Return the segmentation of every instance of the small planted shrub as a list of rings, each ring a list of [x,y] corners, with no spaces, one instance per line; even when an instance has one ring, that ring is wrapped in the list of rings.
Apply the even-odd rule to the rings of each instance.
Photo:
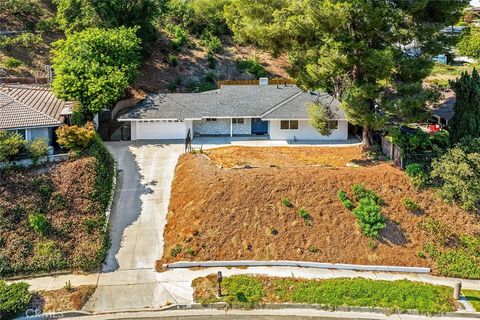
[[[28,216],[28,219],[30,227],[41,236],[45,236],[48,233],[50,225],[44,214],[38,213],[33,213]]]
[[[170,253],[171,257],[175,257],[181,253],[182,249],[182,247],[178,244],[170,250]]]
[[[15,58],[10,57],[5,59],[4,63],[3,63],[6,68],[10,68],[12,69],[17,68],[23,65],[23,63],[22,61]]]
[[[195,252],[192,248],[188,247],[190,248],[186,248],[185,251],[188,255],[193,256],[195,256]]]
[[[59,127],[56,131],[58,144],[63,147],[70,151],[77,152],[86,148],[94,139],[96,134],[95,129],[93,123],[89,122],[83,127],[80,127],[75,125],[71,126],[66,126],[66,125]]]
[[[348,197],[347,193],[343,190],[339,190],[337,194],[338,197],[341,202],[345,208],[349,210],[353,209],[354,206],[352,202]]]
[[[6,162],[10,161],[15,157],[19,155],[25,145],[25,141],[21,135],[17,133],[8,132],[6,131],[0,130],[0,162]]]
[[[4,281],[0,279],[0,319],[6,319],[15,318],[16,315],[20,313],[25,311],[31,302],[32,298],[32,294],[28,292],[29,284],[23,282],[13,283],[9,285]]]
[[[406,174],[409,178],[414,187],[418,189],[426,187],[429,183],[430,181],[428,173],[425,171],[423,165],[416,163],[415,164],[411,164],[406,166],[405,171]]]
[[[263,65],[262,65],[257,57],[253,57],[255,58],[244,60],[238,60],[237,63],[238,68],[243,71],[247,72],[257,77],[258,78],[263,77],[267,75],[267,73]]]
[[[364,185],[360,184],[355,184],[352,186],[352,190],[354,194],[355,200],[359,201],[366,198],[371,199],[377,204],[379,205],[382,203],[382,199],[372,190],[366,188]]]
[[[284,205],[285,207],[289,207],[289,208],[293,206],[293,205],[290,199],[286,197],[281,200],[283,206]]]
[[[223,46],[221,41],[217,36],[210,34],[207,35],[202,38],[202,45],[206,47],[208,54],[210,54],[221,53],[223,50]]]
[[[179,26],[175,26],[173,30],[173,37],[174,37],[171,42],[174,49],[177,50],[181,48],[186,45],[187,41],[187,36],[185,31],[180,27]]]
[[[307,225],[311,225],[312,223],[312,219],[310,215],[306,210],[307,209],[301,208],[298,213],[299,217],[303,219]]]
[[[402,199],[402,203],[405,208],[410,211],[414,212],[419,210],[420,208],[420,206],[412,199],[408,197],[406,197]]]
[[[37,165],[39,160],[43,157],[47,156],[48,152],[48,141],[45,139],[39,138],[27,144],[27,153],[29,157],[32,161],[33,165]]]
[[[386,226],[383,217],[381,213],[381,208],[374,199],[366,197],[360,200],[358,206],[352,211],[357,219],[357,222],[360,228],[365,235],[372,238],[378,238],[380,231]]]
[[[169,54],[167,59],[168,59],[169,66],[170,65],[174,67],[178,65],[178,59],[176,55],[170,54]]]
[[[320,250],[315,246],[310,246],[308,249],[309,252],[314,253],[318,252]]]

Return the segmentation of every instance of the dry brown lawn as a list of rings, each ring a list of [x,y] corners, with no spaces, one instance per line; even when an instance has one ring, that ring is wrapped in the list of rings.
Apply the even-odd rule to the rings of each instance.
[[[34,297],[33,304],[35,308],[41,309],[43,313],[81,310],[82,308],[95,291],[96,287],[94,286],[87,286],[85,285],[68,290],[64,288],[57,290],[37,292]]]
[[[240,167],[246,166],[259,167],[278,166],[282,167],[287,166],[293,166],[316,165],[330,167],[341,167],[352,161],[363,161],[365,158],[361,151],[360,147],[253,147],[233,146],[206,150],[205,153],[212,161],[220,166],[227,168]]]
[[[480,234],[480,225],[474,216],[454,206],[446,204],[435,196],[433,191],[416,192],[402,171],[387,163],[362,167],[325,167],[315,166],[293,167],[268,167],[248,169],[228,170],[216,166],[204,155],[185,154],[181,157],[176,170],[165,233],[165,247],[164,254],[157,264],[159,271],[162,264],[176,261],[231,260],[296,260],[341,263],[434,267],[431,260],[420,258],[418,253],[431,236],[418,225],[432,218],[445,225],[450,232],[457,234]],[[344,208],[337,198],[338,189],[345,189],[352,199],[351,186],[356,183],[361,183],[372,189],[384,199],[382,210],[387,226],[381,233],[380,239],[374,243],[360,232],[352,212]],[[416,214],[405,209],[400,200],[407,196],[415,200],[421,207],[421,212]],[[313,223],[310,227],[299,217],[298,211],[304,207],[312,218]],[[281,199],[287,197],[294,203],[292,208],[282,206]],[[241,156],[227,152],[224,159],[237,161]],[[224,155],[226,150],[216,150],[208,154]],[[355,156],[357,150],[348,150]],[[257,157],[262,160],[262,151]]]

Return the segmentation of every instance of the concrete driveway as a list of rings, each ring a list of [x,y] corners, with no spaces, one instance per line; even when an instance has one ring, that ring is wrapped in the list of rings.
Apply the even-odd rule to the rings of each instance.
[[[116,160],[119,170],[116,193],[110,219],[111,248],[108,252],[107,258],[98,279],[98,287],[94,295],[84,307],[86,311],[102,312],[131,309],[135,310],[153,308],[157,308],[164,305],[168,302],[173,303],[178,301],[173,294],[158,282],[155,270],[155,261],[163,254],[163,233],[165,225],[172,182],[177,161],[183,150],[183,144],[174,143],[147,141],[149,142],[115,142],[107,143],[108,148]],[[172,288],[175,292],[180,288]]]

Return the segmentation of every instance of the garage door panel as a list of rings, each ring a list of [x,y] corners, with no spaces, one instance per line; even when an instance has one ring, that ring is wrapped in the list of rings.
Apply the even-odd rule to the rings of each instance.
[[[182,139],[185,139],[186,133],[186,127],[184,122],[163,122],[159,121],[157,122],[139,122],[137,125],[137,139],[154,140]]]

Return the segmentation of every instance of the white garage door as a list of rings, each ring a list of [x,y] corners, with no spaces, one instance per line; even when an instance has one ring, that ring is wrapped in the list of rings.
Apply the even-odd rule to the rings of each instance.
[[[186,135],[186,127],[184,122],[164,121],[158,121],[152,122],[142,121],[137,123],[137,139],[142,139],[149,140],[156,139],[160,140],[175,139],[185,139]]]

